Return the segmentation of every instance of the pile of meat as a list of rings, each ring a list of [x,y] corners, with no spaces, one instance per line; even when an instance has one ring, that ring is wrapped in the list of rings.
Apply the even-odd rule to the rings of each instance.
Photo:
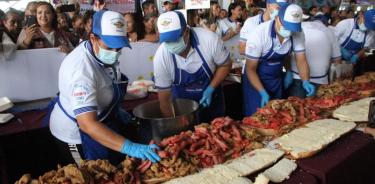
[[[197,172],[199,168],[210,167],[216,164],[222,163],[229,159],[238,157],[245,153],[264,146],[259,142],[263,138],[254,130],[247,125],[241,124],[227,117],[214,119],[210,124],[204,123],[196,126],[194,131],[186,131],[174,136],[162,140],[159,145],[161,149],[158,153],[162,160],[156,163],[127,157],[118,167],[113,166],[106,160],[92,160],[82,161],[79,167],[73,164],[63,167],[58,166],[57,172],[54,170],[46,173],[38,179],[32,179],[30,175],[26,174],[20,180],[15,183],[20,184],[84,184],[114,184],[137,183],[159,183],[169,180],[173,178],[185,176]]]
[[[274,100],[270,101],[266,106],[257,110],[258,111],[251,116],[243,118],[243,123],[249,125],[253,127],[264,129],[272,129],[279,130],[283,128],[292,129],[302,124],[321,118],[319,115],[321,110],[304,102],[306,100],[295,97],[289,97],[288,99]]]
[[[330,116],[330,112],[341,105],[356,100],[373,95],[375,91],[375,71],[361,76],[356,77],[354,81],[346,80],[338,81],[328,85],[324,85],[320,86],[315,97],[313,97],[302,99],[295,97],[289,97],[288,99],[276,100],[272,100],[264,107],[259,109],[251,116],[243,118],[243,123],[256,128],[265,129],[282,130],[285,132],[292,130],[296,127],[315,120],[325,117]]]
[[[181,156],[195,165],[199,167],[210,167],[216,164],[222,163],[229,159],[238,157],[242,154],[263,146],[259,141],[260,137],[256,132],[256,131],[247,126],[233,120],[228,117],[215,118],[210,124],[205,123],[195,126],[194,131],[187,131],[165,139],[160,142],[160,147],[164,150],[158,154],[166,158],[172,158],[172,162]]]

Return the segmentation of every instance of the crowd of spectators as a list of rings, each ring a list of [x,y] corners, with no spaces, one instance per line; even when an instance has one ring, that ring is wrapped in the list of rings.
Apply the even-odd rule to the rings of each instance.
[[[92,28],[92,17],[96,10],[105,8],[105,2],[101,1],[94,1],[94,10],[88,10],[82,13],[79,4],[75,3],[75,9],[72,11],[62,11],[62,5],[53,5],[47,2],[34,2],[29,3],[24,12],[11,9],[5,12],[0,11],[0,38],[1,44],[0,51],[5,53],[7,49],[13,50],[18,49],[30,49],[58,47],[61,52],[68,53],[81,42],[88,39],[88,33],[90,33]],[[197,26],[206,28],[214,32],[225,41],[230,39],[239,33],[245,20],[249,17],[264,13],[264,2],[260,0],[236,0],[226,9],[222,9],[217,1],[211,1],[210,9],[192,10],[187,10],[188,22],[189,25],[195,27]],[[127,34],[131,42],[152,42],[157,43],[159,39],[156,23],[159,13],[157,6],[154,0],[141,1],[140,12],[136,13],[123,13],[127,24]],[[325,16],[329,25],[334,26],[341,20],[347,18],[351,18],[355,16],[353,10],[338,10],[338,7],[325,4],[319,7],[312,5],[307,9],[305,9],[305,14],[313,17],[319,13]],[[183,8],[178,0],[160,0],[162,5],[162,12],[170,11]]]

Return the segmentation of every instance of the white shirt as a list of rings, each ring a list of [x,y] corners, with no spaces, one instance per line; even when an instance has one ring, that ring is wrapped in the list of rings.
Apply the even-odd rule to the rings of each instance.
[[[298,32],[294,33],[290,38],[283,39],[283,43],[280,43],[277,34],[275,38],[271,38],[271,32],[275,33],[276,29],[271,29],[274,21],[268,21],[263,23],[256,27],[254,31],[250,32],[246,44],[245,54],[247,58],[253,60],[257,60],[261,57],[266,55],[271,49],[273,40],[273,49],[276,53],[280,54],[284,54],[288,52],[292,48],[291,37],[293,39],[293,51],[296,52],[303,53],[305,50],[304,40],[304,36],[303,32]]]
[[[212,32],[202,28],[191,28],[191,31],[194,31],[195,35],[198,40],[198,47],[200,51],[205,59],[213,74],[218,66],[226,64],[230,61],[229,58],[229,51],[224,47],[223,42],[216,34]],[[163,42],[157,50],[153,61],[154,67],[155,85],[157,89],[161,90],[166,89],[170,89],[175,78],[174,73],[175,75],[172,53],[168,51]],[[202,66],[203,62],[198,53],[195,49],[191,48],[189,52],[186,59],[178,55],[175,55],[176,59],[177,68],[187,71],[189,73],[195,73]]]
[[[51,31],[50,33],[46,33],[41,30],[40,31],[43,35],[53,47],[55,44],[55,31]]]
[[[335,35],[332,30],[319,21],[314,21],[312,22],[303,22],[302,27],[305,37],[306,58],[309,65],[310,73],[310,81],[319,84],[328,84],[328,75],[324,77],[318,78],[314,78],[327,74],[330,67],[331,60],[339,59],[341,57],[340,46]],[[291,57],[291,63],[292,71],[298,72],[295,57]],[[300,79],[299,75],[293,72],[293,78]]]
[[[100,65],[90,52],[86,49],[85,45],[90,43],[86,41],[82,43],[68,55],[63,61],[60,67],[59,74],[59,81],[60,101],[66,112],[73,118],[81,114],[96,111],[98,115],[106,108],[109,106],[112,101],[114,90],[113,92],[112,81],[115,79],[113,70]],[[50,118],[50,129],[52,134],[57,138],[67,143],[74,144],[80,144],[81,140],[77,124],[67,116],[64,113],[56,103]],[[117,65],[116,69],[118,75],[121,75]]]
[[[237,23],[239,22],[235,21],[232,21],[228,18],[226,18],[221,20],[220,19],[219,24],[220,26],[222,31],[222,35],[224,35],[230,30],[235,31],[237,27]]]
[[[335,29],[335,33],[339,40],[340,45],[344,43],[344,42],[349,36],[352,30],[355,26],[355,19],[351,18],[349,19],[345,19],[341,21],[336,25]],[[362,42],[365,36],[365,32],[361,31],[358,29],[354,29],[352,34],[350,38],[357,42]],[[366,39],[365,41],[364,48],[366,48],[372,45],[374,41],[374,32],[372,31],[367,31]]]
[[[249,17],[244,23],[244,24],[240,31],[240,42],[246,43],[247,39],[248,36],[250,32],[254,31],[255,27],[256,27],[260,24],[264,22],[263,18],[263,14],[261,14],[251,17]]]

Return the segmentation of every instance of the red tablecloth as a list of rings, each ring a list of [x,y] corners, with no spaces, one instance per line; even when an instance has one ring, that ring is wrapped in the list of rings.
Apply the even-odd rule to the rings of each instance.
[[[318,178],[322,184],[343,184],[347,183],[354,184],[366,184],[375,183],[375,142],[373,137],[358,131],[354,131],[346,135],[333,143],[316,155],[310,158],[303,159],[297,161],[298,166],[307,172],[312,174]]]

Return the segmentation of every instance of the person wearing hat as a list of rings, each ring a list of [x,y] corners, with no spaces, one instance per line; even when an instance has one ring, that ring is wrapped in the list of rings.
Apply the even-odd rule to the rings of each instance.
[[[266,11],[263,13],[249,18],[245,21],[243,26],[240,31],[239,51],[241,55],[245,54],[245,47],[248,35],[253,31],[254,31],[255,27],[262,23],[270,20],[274,20],[277,15],[278,15],[279,8],[282,4],[283,5],[287,4],[287,0],[267,0],[266,3]]]
[[[295,54],[297,67],[303,82],[303,87],[307,92],[309,97],[314,94],[315,90],[314,86],[309,81],[309,68],[307,63],[305,54],[304,37],[301,26],[302,18],[302,9],[297,5],[291,4],[289,5],[281,6],[278,15],[274,20],[263,23],[256,27],[254,31],[249,34],[247,41],[245,54],[247,59],[243,76],[243,84],[245,111],[245,116],[249,116],[256,112],[257,108],[265,106],[270,99],[278,99],[282,97],[282,89],[283,85],[282,80],[282,71],[284,58],[285,59],[292,50]]]
[[[230,54],[223,44],[223,42],[214,32],[201,28],[193,28],[187,27],[185,19],[181,12],[175,11],[163,13],[158,19],[157,24],[160,35],[160,42],[162,43],[157,50],[154,59],[154,71],[155,85],[158,90],[158,95],[161,110],[165,117],[169,117],[174,116],[173,107],[171,101],[172,99],[181,98],[190,99],[200,103],[203,108],[200,112],[200,122],[210,122],[214,117],[224,116],[224,102],[221,84],[230,71],[232,62],[229,58]]]
[[[302,22],[302,29],[305,36],[305,52],[309,67],[310,73],[310,81],[317,89],[320,85],[329,83],[328,75],[331,64],[336,64],[341,62],[341,57],[340,46],[334,33],[331,29],[327,27],[328,23],[328,17],[319,11],[316,16],[312,17],[310,21]],[[291,57],[291,70],[293,77],[292,81],[289,83],[284,80],[284,88],[288,90],[287,95],[290,96],[296,96],[302,98],[306,98],[306,92],[303,87],[303,83],[299,75],[297,67],[296,57]]]
[[[50,131],[55,138],[65,158],[65,162],[78,162],[80,158],[92,160],[101,159],[108,159],[111,163],[115,164],[123,158],[124,154],[134,157],[143,159],[147,159],[155,162],[161,160],[153,150],[158,148],[155,144],[147,145],[135,143],[119,134],[121,130],[130,119],[129,115],[120,107],[127,84],[127,78],[120,73],[118,59],[121,53],[122,47],[130,47],[126,33],[126,23],[120,13],[102,10],[95,13],[93,17],[93,28],[88,41],[84,41],[67,56],[62,63],[59,72],[59,95],[52,111],[50,118]]]
[[[164,12],[166,12],[175,10],[177,6],[176,5],[177,3],[173,0],[162,0],[163,8]]]
[[[353,18],[345,19],[341,21],[336,25],[335,29],[335,33],[339,40],[341,46],[342,58],[346,61],[350,63],[355,64],[359,61],[359,58],[364,57],[365,49],[371,45],[374,41],[374,34],[373,30],[375,30],[375,9],[371,9],[366,11],[363,15],[359,15],[358,18]]]

